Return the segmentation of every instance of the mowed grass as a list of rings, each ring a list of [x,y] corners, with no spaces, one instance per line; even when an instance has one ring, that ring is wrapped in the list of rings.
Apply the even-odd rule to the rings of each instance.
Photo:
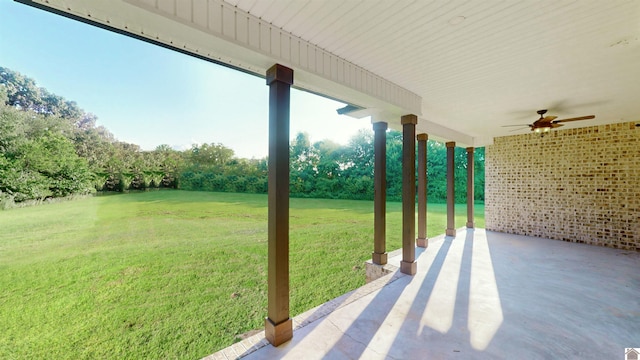
[[[145,193],[105,196],[0,212],[0,359],[64,358],[181,358],[188,359],[201,358],[237,341],[237,335],[263,327],[267,303],[267,196],[261,195],[173,191],[158,191]],[[364,284],[364,261],[370,258],[373,245],[373,202],[364,201],[290,199],[290,229],[291,316],[296,315]],[[387,208],[387,246],[389,251],[401,247],[401,203],[388,203]],[[428,237],[444,233],[446,222],[445,204],[429,204]],[[456,226],[464,226],[466,221],[464,204],[457,207]],[[483,206],[477,206],[477,226],[484,227]]]

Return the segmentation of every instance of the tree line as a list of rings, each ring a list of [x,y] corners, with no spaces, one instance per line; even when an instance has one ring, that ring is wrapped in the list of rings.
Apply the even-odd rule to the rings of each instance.
[[[97,125],[97,117],[81,109],[77,104],[36,85],[34,80],[9,69],[0,67],[0,205],[52,198],[96,193],[167,188],[204,191],[267,193],[267,158],[249,159],[236,157],[233,150],[219,143],[193,145],[190,149],[179,151],[163,144],[151,151],[144,151],[137,145],[119,141],[107,128]],[[308,134],[300,133],[292,140],[290,148],[291,173],[290,180],[290,192],[293,197],[356,199],[373,200],[373,132],[362,130],[352,137],[346,146],[327,140],[312,143]],[[443,143],[428,140],[428,194],[430,201],[446,201],[446,149]],[[389,200],[397,201],[401,200],[402,152],[402,133],[390,130],[387,135],[387,192]],[[466,151],[456,147],[456,202],[466,201]],[[474,186],[476,200],[484,200],[484,148],[476,149],[476,180]]]
[[[352,199],[372,200],[374,195],[374,135],[372,130],[361,130],[344,146],[325,140],[311,144],[306,133],[298,133],[291,145],[291,165],[290,188],[292,196],[303,197]],[[442,143],[429,140],[427,144],[427,190],[429,200],[435,202],[446,202],[446,146]],[[388,131],[386,144],[387,198],[392,201],[401,201],[402,191],[402,133],[397,131]],[[466,202],[467,157],[465,148],[455,148],[455,172],[456,202]],[[476,150],[474,162],[475,171],[474,198],[480,201],[484,201],[484,147]]]

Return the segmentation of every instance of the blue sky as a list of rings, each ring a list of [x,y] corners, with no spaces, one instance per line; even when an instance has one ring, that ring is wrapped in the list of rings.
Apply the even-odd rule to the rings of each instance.
[[[268,88],[263,79],[194,58],[140,41],[7,0],[0,0],[0,65],[34,78],[38,85],[77,103],[81,108],[98,116],[98,124],[107,127],[119,140],[137,144],[147,151],[161,144],[168,144],[177,149],[189,148],[193,143],[221,143],[233,149],[238,157],[265,157],[268,151]],[[335,111],[344,104],[293,89],[291,103],[291,137],[300,131],[309,133],[312,141],[327,139],[344,144],[361,128],[372,128],[368,119],[355,119],[337,115]]]

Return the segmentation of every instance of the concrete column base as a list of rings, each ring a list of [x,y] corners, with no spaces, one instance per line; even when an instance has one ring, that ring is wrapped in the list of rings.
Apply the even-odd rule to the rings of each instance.
[[[467,228],[474,228],[474,222],[467,222],[466,225]]]
[[[276,325],[267,317],[265,320],[265,337],[272,345],[276,347],[290,340],[293,336],[292,319],[290,318]]]
[[[372,262],[372,260],[368,260],[365,262],[366,280],[367,283],[378,279],[394,272],[398,269],[396,266],[389,264],[382,265]]]
[[[428,239],[426,238],[417,238],[416,241],[416,245],[417,247],[426,248],[428,247]]]
[[[405,274],[410,275],[415,275],[417,272],[417,261],[411,262],[400,261],[400,271]]]
[[[372,262],[375,264],[379,265],[383,265],[387,264],[388,259],[388,255],[385,251],[385,253],[377,253],[373,252],[372,255]]]
[[[446,236],[454,236],[455,238],[456,234],[456,229],[446,229]]]

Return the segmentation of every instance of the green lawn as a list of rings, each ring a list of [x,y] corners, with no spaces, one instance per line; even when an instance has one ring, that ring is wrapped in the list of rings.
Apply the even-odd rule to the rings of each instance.
[[[158,191],[135,194],[105,196],[0,212],[0,359],[65,358],[200,358],[235,342],[238,334],[262,328],[266,310],[267,196],[260,195],[172,191]],[[370,257],[373,245],[373,203],[366,201],[291,199],[290,269],[291,277],[291,311],[293,316],[364,284],[363,262]],[[401,203],[388,203],[387,247],[389,251],[401,247]],[[445,204],[429,204],[428,237],[445,232]],[[458,205],[456,227],[466,224],[464,205]],[[477,226],[484,227],[483,206],[477,206]]]

